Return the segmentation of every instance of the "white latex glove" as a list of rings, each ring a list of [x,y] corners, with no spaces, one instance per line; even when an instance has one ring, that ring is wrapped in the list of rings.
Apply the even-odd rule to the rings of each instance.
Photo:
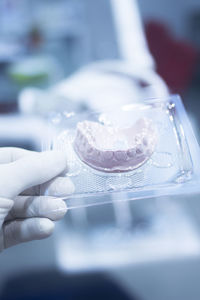
[[[74,187],[72,183],[68,178],[55,177],[65,170],[67,165],[66,157],[64,153],[54,151],[39,153],[16,148],[0,148],[0,251],[16,244],[33,240],[40,239],[47,237],[51,234],[54,228],[54,221],[58,220],[63,217],[67,210],[66,204],[63,200],[55,197],[67,196],[74,192]],[[47,196],[39,196],[41,188]]]

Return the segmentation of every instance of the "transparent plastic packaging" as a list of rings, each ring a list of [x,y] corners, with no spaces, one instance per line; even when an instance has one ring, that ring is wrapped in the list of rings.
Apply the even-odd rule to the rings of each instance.
[[[200,160],[200,154],[199,147],[182,103],[179,96],[172,96],[166,100],[154,99],[117,108],[113,111],[95,112],[84,112],[76,114],[75,112],[62,112],[52,114],[50,118],[50,128],[48,138],[44,145],[43,150],[64,150],[68,159],[68,171],[64,176],[69,176],[74,183],[76,190],[72,198],[65,198],[69,209],[84,207],[108,203],[114,201],[123,201],[171,195],[176,195],[199,192]]]

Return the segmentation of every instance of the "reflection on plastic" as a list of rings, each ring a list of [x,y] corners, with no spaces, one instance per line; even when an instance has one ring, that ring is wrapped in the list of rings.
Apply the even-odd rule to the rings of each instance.
[[[65,176],[70,176],[76,188],[73,198],[75,203],[81,197],[83,202],[81,206],[95,205],[94,201],[90,202],[90,196],[94,198],[97,203],[104,203],[105,195],[108,196],[113,193],[124,193],[124,197],[129,193],[128,200],[142,199],[155,196],[170,195],[199,192],[198,181],[200,177],[199,152],[199,147],[190,125],[186,114],[179,97],[173,97],[166,100],[161,100],[157,99],[146,101],[141,104],[135,104],[127,109],[120,108],[115,111],[103,113],[96,113],[82,114],[70,113],[70,119],[66,112],[59,115],[59,125],[53,117],[53,125],[55,129],[55,135],[50,137],[49,142],[45,150],[55,149],[65,151],[68,159],[68,172]],[[106,169],[101,171],[93,168],[84,163],[78,156],[74,150],[74,141],[76,134],[76,127],[78,123],[87,120],[94,122],[106,122],[117,128],[126,128],[127,124],[134,124],[141,118],[146,118],[151,120],[157,129],[157,141],[155,150],[152,156],[143,164],[134,170],[128,170],[128,172],[108,173]],[[103,135],[98,142],[101,147],[101,141],[104,137]]]

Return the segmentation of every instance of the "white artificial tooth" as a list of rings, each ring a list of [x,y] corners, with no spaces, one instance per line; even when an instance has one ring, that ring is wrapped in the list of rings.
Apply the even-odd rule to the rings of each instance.
[[[114,154],[115,158],[119,161],[126,161],[127,160],[127,156],[126,151],[116,151]]]
[[[111,160],[113,157],[113,151],[105,151],[103,155],[103,158],[106,160]]]
[[[90,155],[91,155],[93,151],[92,147],[88,147],[87,149],[87,153]]]
[[[142,145],[138,145],[140,146],[137,146],[136,151],[136,155],[139,156],[143,154],[143,149]]]
[[[136,149],[134,148],[127,151],[127,156],[130,158],[134,158],[136,155]]]
[[[143,139],[143,144],[146,148],[148,145],[148,140],[145,136]]]
[[[94,149],[93,153],[93,157],[95,157],[99,162],[101,159],[101,152],[95,149]]]

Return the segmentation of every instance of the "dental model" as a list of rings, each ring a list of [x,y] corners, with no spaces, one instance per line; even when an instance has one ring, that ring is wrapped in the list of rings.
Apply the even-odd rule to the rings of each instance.
[[[78,123],[76,135],[74,142],[74,150],[81,160],[88,165],[100,171],[109,172],[121,172],[130,171],[139,167],[149,159],[154,152],[157,140],[157,134],[151,120],[146,118],[141,118],[131,127],[122,129],[103,125],[96,122],[86,121]]]

